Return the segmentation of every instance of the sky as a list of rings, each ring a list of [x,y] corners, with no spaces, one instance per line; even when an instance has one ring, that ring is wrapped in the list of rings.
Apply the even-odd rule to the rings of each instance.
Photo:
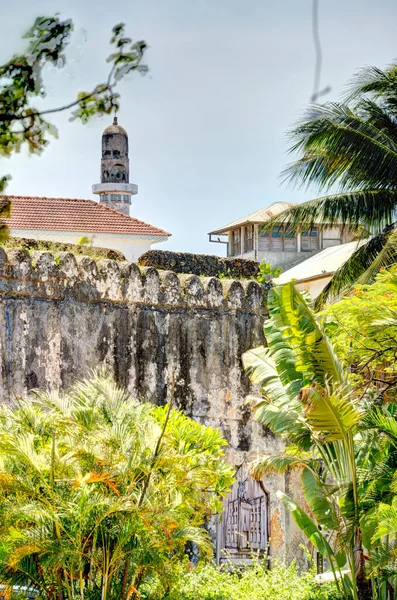
[[[77,92],[89,90],[107,79],[110,31],[114,24],[125,21],[128,34],[135,40],[144,39],[150,46],[145,59],[151,72],[144,77],[134,73],[120,85],[121,103],[119,122],[129,133],[130,182],[138,184],[140,193],[132,199],[131,215],[171,232],[172,238],[155,248],[179,251],[225,255],[225,246],[208,242],[208,232],[276,201],[300,202],[314,197],[314,191],[292,189],[280,183],[280,173],[291,160],[287,132],[300,117],[309,103],[313,85],[315,57],[311,28],[311,0],[119,0],[115,2],[103,0],[0,0],[2,31],[0,38],[0,65],[25,46],[22,36],[38,15],[60,14],[62,18],[72,18],[75,25],[73,39],[67,51],[68,62],[63,69],[48,68],[43,75],[48,97],[36,105],[41,108],[57,107],[75,99]],[[397,0],[319,0],[319,23],[323,56],[321,86],[332,88],[323,100],[339,100],[347,81],[361,67],[369,65],[384,67],[397,58],[395,35]],[[25,151],[1,161],[0,173],[13,175],[7,191],[17,195],[93,198],[91,185],[100,181],[101,133],[112,120],[110,116],[96,117],[86,125],[69,121],[70,114],[62,113],[49,118],[58,128],[59,138],[53,140],[41,156],[29,156]]]

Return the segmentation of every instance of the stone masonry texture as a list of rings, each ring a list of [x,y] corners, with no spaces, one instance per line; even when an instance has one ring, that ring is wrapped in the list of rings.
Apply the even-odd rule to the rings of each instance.
[[[259,263],[251,260],[224,258],[212,255],[204,255],[188,253],[182,253],[160,250],[150,250],[141,256],[138,261],[138,265],[154,267],[158,269],[169,269],[177,273],[188,274],[195,274],[201,276],[224,276],[233,279],[251,279],[256,278],[259,273]]]
[[[33,388],[68,389],[75,380],[88,375],[92,369],[105,366],[134,397],[162,405],[169,399],[172,375],[175,379],[175,405],[198,422],[219,428],[228,442],[227,458],[233,465],[241,464],[253,450],[272,452],[282,449],[281,442],[252,419],[249,407],[243,402],[250,391],[250,382],[241,367],[241,353],[263,343],[263,322],[266,310],[263,306],[263,290],[257,282],[248,280],[243,282],[190,275],[178,275],[170,271],[159,271],[151,267],[140,268],[132,263],[93,259],[68,253],[30,252],[24,249],[0,249],[0,342],[1,358],[0,385],[3,399],[9,402]],[[277,554],[287,552],[288,556],[298,556],[301,538],[286,512],[278,504],[274,493],[279,489],[291,492],[299,499],[299,478],[293,473],[287,476],[271,475],[264,483],[270,495],[274,550]]]

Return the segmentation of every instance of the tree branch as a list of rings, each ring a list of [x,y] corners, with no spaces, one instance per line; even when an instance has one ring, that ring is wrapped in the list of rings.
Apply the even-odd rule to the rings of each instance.
[[[9,122],[23,120],[29,118],[55,113],[61,112],[69,109],[92,97],[95,93],[95,89],[91,93],[66,105],[57,108],[34,112],[27,115],[17,115],[9,113],[0,113],[0,122]],[[102,92],[107,91],[111,91],[111,87],[109,83],[103,88]]]

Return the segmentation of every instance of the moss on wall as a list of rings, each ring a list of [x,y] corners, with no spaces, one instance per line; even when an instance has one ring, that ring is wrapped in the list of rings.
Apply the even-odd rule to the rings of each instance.
[[[106,248],[75,244],[54,242],[50,241],[38,240],[20,237],[10,237],[1,243],[0,246],[4,248],[22,248],[33,251],[49,251],[54,253],[65,252],[69,252],[76,255],[88,256],[95,259],[104,259],[120,261],[124,261],[126,260],[123,254],[119,251]]]
[[[221,277],[233,279],[255,279],[259,272],[259,266],[257,262],[252,260],[223,258],[212,255],[206,255],[187,253],[181,253],[159,250],[150,250],[141,256],[138,260],[138,264],[142,266],[148,266],[163,270],[171,270],[177,273],[213,277]]]

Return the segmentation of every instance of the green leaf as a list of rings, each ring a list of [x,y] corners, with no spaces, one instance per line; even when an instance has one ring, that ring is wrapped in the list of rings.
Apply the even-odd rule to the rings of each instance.
[[[250,472],[255,479],[260,479],[265,475],[271,473],[284,473],[292,468],[301,467],[305,467],[308,463],[308,461],[297,457],[284,454],[277,454],[268,456],[260,455],[250,463]]]
[[[323,556],[327,558],[336,558],[333,551],[325,537],[318,528],[310,517],[288,496],[279,490],[276,494],[278,498],[285,508],[287,508],[291,513],[297,525],[309,540],[321,554]]]
[[[284,375],[283,379],[288,382],[297,379],[297,373],[301,373],[302,387],[310,382],[315,381],[324,387],[327,382],[338,384],[346,383],[346,375],[343,365],[336,354],[330,341],[326,335],[322,326],[304,296],[296,290],[294,284],[291,282],[284,285],[273,288],[269,294],[269,305],[271,309],[271,318],[265,326],[265,334],[273,332],[267,337],[272,357],[276,363],[278,372]],[[284,354],[278,353],[280,347],[287,347],[290,355],[287,367],[283,364]],[[284,346],[277,339],[282,334]],[[294,362],[293,367],[289,363]]]
[[[324,442],[328,442],[345,439],[347,435],[360,420],[362,413],[358,406],[357,400],[352,398],[348,390],[341,387],[332,393],[328,386],[325,388],[316,388],[312,387],[301,390],[301,396],[304,407],[305,415],[312,431]]]
[[[266,396],[271,401],[279,402],[289,400],[286,391],[280,380],[280,377],[274,360],[272,356],[272,350],[261,346],[245,352],[242,356],[243,367],[246,371],[253,383],[258,384],[262,384]]]
[[[319,479],[318,475],[315,475],[313,471],[304,467],[301,478],[304,496],[310,510],[315,517],[318,524],[327,529],[335,529],[338,525],[338,520],[333,506],[328,497],[330,487],[324,482]]]

